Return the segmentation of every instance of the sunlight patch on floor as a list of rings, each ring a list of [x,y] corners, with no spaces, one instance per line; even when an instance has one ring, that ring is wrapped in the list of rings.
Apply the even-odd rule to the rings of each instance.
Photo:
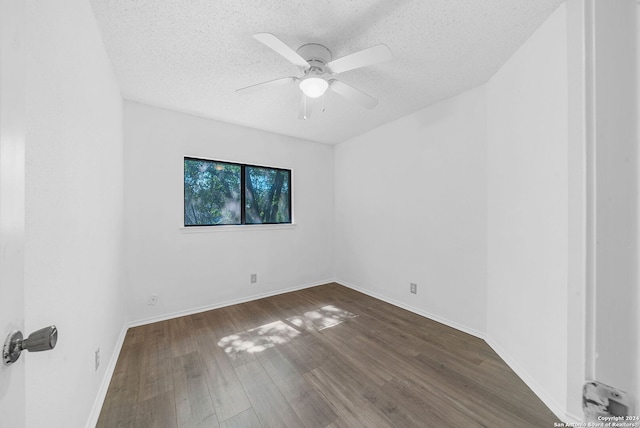
[[[316,331],[318,331],[338,325],[348,319],[358,316],[354,314],[331,305],[328,305],[321,308],[307,312],[304,315],[287,318],[290,323],[298,327]]]
[[[276,321],[236,334],[227,336],[223,338],[218,342],[218,346],[222,347],[227,354],[243,352],[253,353],[260,352],[279,344],[287,343],[295,337],[302,333],[282,321]]]
[[[261,352],[276,345],[288,343],[301,334],[303,330],[318,331],[338,325],[346,320],[358,316],[350,312],[338,308],[332,305],[329,305],[307,312],[300,316],[289,317],[284,321],[280,320],[235,334],[224,337],[218,341],[218,345],[229,355],[234,355],[242,352],[253,353]]]

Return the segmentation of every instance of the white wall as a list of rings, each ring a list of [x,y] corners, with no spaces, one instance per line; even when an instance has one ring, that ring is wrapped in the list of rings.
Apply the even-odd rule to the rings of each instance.
[[[335,270],[338,281],[480,336],[485,331],[486,287],[486,157],[485,90],[481,87],[444,101],[338,145],[335,152],[336,183],[335,222],[336,233]],[[410,282],[418,283],[418,295],[409,294]]]
[[[635,397],[635,413],[640,415],[640,338],[636,343],[636,368]],[[640,2],[636,2],[636,74],[640,69]],[[640,139],[640,83],[636,76],[636,138]],[[636,319],[635,322],[637,335],[640,335],[640,314],[635,310]],[[640,249],[640,226],[637,230],[636,250]],[[640,309],[640,292],[636,287],[636,307]],[[640,263],[637,263],[636,281],[640,282]],[[636,154],[636,166],[640,169],[640,149]],[[636,212],[640,214],[640,198],[637,198]],[[640,175],[640,173],[637,169],[636,173]]]
[[[333,146],[282,136],[125,101],[125,184],[127,273],[130,286],[128,296],[130,320],[138,321],[238,301],[332,280],[333,231],[332,226],[333,200]],[[180,229],[183,222],[183,159],[185,155],[293,169],[294,227],[257,229],[239,226],[228,231],[213,227],[211,231],[200,232]],[[146,305],[150,294],[159,294],[157,306]],[[251,273],[258,274],[258,283],[250,284]]]
[[[635,374],[638,358],[637,350],[640,337],[637,318],[638,272],[637,232],[638,228],[638,148],[636,92],[637,84],[636,58],[637,54],[635,43],[637,35],[635,16],[637,6],[633,0],[621,0],[614,2],[593,1],[594,61],[595,84],[593,113],[595,249],[594,255],[595,289],[594,313],[595,325],[595,379],[635,395]]]
[[[487,215],[488,299],[487,333],[488,341],[549,406],[558,413],[566,408],[567,336],[567,312],[568,166],[567,58],[565,5],[562,5],[524,44],[491,79],[487,85],[488,173]]]
[[[60,332],[57,347],[51,352],[26,354],[26,421],[26,427],[81,427],[86,422],[125,320],[123,288],[123,187],[122,100],[88,1],[79,0],[43,1],[29,0],[27,4],[26,169],[25,310],[25,334],[54,323]],[[103,365],[94,372],[94,352],[100,346]]]
[[[587,169],[587,111],[586,106],[588,98],[587,93],[587,42],[590,38],[586,33],[586,5],[584,0],[567,0],[566,5],[567,27],[567,74],[572,77],[568,81],[568,163],[567,167],[568,187],[567,215],[570,220],[568,224],[567,297],[567,346],[566,415],[574,421],[583,421],[582,390],[585,380],[587,353],[587,317],[588,247],[587,226],[588,222]]]
[[[7,334],[15,330],[24,331],[24,236],[25,232],[24,211],[24,197],[25,175],[24,171],[25,129],[25,60],[26,54],[24,37],[26,32],[25,6],[23,2],[8,0],[0,0],[0,250],[0,337],[3,343]],[[23,358],[8,367],[0,363],[0,417],[3,425],[20,427],[25,426],[25,359]]]

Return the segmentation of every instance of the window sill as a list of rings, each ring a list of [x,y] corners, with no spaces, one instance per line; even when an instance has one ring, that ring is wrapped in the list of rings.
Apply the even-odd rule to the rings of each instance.
[[[267,224],[265,225],[231,225],[209,226],[202,226],[180,227],[180,231],[183,233],[201,233],[224,232],[254,231],[277,230],[296,229],[296,224]]]

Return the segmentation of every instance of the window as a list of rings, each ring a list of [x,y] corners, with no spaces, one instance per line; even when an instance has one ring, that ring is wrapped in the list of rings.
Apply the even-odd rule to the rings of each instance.
[[[291,172],[288,170],[251,166],[243,166],[244,172],[244,189],[245,201],[243,205],[245,208],[245,224],[266,224],[291,223],[290,178]]]
[[[291,223],[291,170],[184,157],[184,226],[234,225],[251,224],[276,224]]]

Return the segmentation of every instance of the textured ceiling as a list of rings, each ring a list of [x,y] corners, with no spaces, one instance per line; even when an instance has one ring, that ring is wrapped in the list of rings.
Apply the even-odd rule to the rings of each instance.
[[[255,128],[326,143],[337,143],[423,108],[437,101],[457,94],[487,81],[563,0],[300,0],[296,1],[182,0],[92,0],[93,8],[123,96],[127,99]],[[272,33],[295,50],[305,43],[320,43],[330,49],[334,59],[380,43],[386,44],[393,53],[393,60],[340,74],[336,77],[381,101],[373,110],[367,110],[331,92],[325,97],[326,111],[315,108],[309,120],[298,120],[301,92],[295,83],[241,95],[234,92],[238,88],[287,76],[303,76],[298,68],[253,38],[258,31]]]

